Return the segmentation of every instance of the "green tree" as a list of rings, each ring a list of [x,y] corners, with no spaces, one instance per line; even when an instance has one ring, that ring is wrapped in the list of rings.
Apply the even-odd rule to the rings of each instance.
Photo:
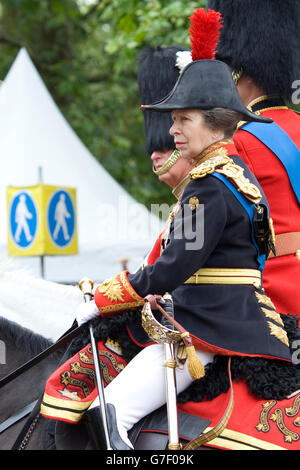
[[[57,104],[81,140],[115,179],[139,201],[150,207],[151,203],[174,202],[170,189],[157,181],[151,170],[151,163],[144,149],[143,117],[141,113],[137,82],[137,55],[144,46],[183,44],[188,45],[188,19],[194,9],[205,5],[207,1],[163,0],[100,0],[86,6],[84,0],[0,0],[0,79],[4,78],[20,47],[25,46]]]

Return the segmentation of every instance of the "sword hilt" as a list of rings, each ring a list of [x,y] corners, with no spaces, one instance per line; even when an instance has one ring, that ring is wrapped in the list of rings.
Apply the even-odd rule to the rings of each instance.
[[[92,280],[88,278],[83,278],[79,283],[78,285],[81,291],[83,292],[84,298],[86,302],[91,300],[93,297],[93,290],[94,284]]]

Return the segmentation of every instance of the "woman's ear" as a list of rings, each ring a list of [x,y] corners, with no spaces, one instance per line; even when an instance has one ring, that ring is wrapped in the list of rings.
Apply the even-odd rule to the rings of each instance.
[[[216,141],[222,140],[224,137],[224,131],[222,130],[214,130],[212,133],[212,138]]]

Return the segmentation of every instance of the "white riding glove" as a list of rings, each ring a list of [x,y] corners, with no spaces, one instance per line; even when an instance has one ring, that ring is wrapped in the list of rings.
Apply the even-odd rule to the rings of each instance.
[[[98,316],[99,316],[99,310],[94,300],[91,300],[91,301],[84,303],[79,304],[79,305],[76,310],[76,315],[75,317],[79,326],[80,326],[85,323]]]

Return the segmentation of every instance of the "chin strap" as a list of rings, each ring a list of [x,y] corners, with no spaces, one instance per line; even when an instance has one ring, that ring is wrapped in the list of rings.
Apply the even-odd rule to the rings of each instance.
[[[162,167],[157,170],[154,169],[154,165],[152,169],[155,175],[160,176],[168,172],[170,169],[176,162],[181,156],[180,152],[176,149],[175,149],[170,156],[162,166]]]
[[[241,77],[243,74],[243,70],[242,68],[239,70],[233,70],[232,73],[232,77],[235,83],[236,86],[238,82],[238,81]]]

